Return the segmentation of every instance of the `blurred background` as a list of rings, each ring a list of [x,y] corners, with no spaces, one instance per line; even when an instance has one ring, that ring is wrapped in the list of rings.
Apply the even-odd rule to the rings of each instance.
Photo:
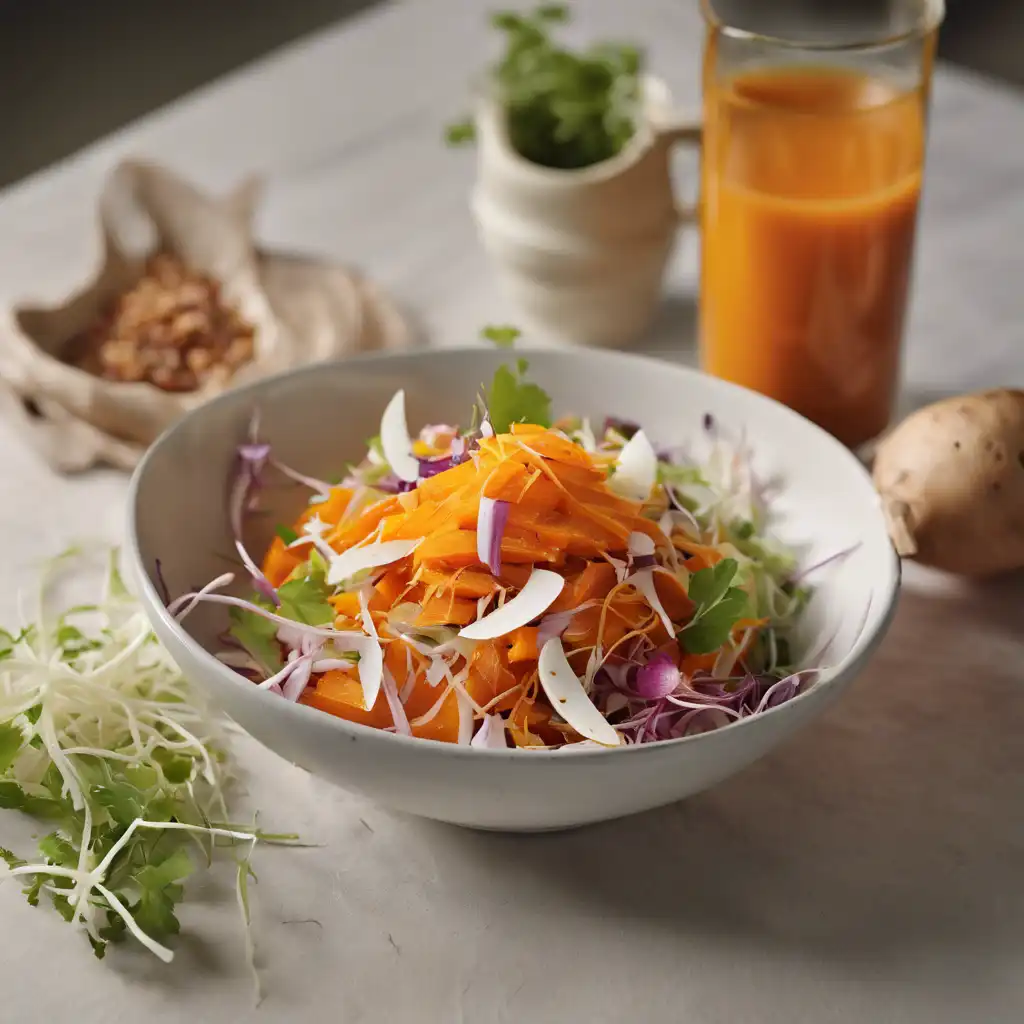
[[[0,147],[0,186],[7,185],[77,150],[126,123],[293,40],[371,7],[381,0],[133,0],[0,0],[0,122],[3,126],[3,143]],[[1024,0],[948,0],[940,53],[946,60],[1024,88]],[[511,1],[509,7],[530,6]]]

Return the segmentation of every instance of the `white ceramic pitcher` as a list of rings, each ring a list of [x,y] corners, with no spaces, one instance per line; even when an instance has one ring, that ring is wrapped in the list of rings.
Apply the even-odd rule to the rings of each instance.
[[[663,276],[680,223],[693,219],[693,207],[682,207],[674,200],[669,161],[673,144],[699,142],[700,122],[680,119],[673,110],[669,89],[659,80],[646,77],[635,135],[619,154],[596,165],[576,170],[551,169],[529,162],[510,147],[501,106],[492,99],[481,100],[477,110],[478,179],[471,204],[482,243],[493,261],[501,283],[518,307],[523,325],[550,339],[599,346],[617,346],[632,342],[648,327],[659,302]]]

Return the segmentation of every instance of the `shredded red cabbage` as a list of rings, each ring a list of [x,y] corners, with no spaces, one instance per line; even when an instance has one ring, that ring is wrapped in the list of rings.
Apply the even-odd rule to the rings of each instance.
[[[501,544],[510,509],[510,502],[481,497],[479,504],[477,529],[478,537],[478,556],[488,567],[494,575],[501,575]]]
[[[810,574],[830,564],[844,559],[856,551],[861,546],[860,541],[850,547],[843,549],[792,575],[789,579],[789,584],[797,584]]]
[[[428,458],[416,457],[419,464],[419,479],[426,479],[452,468],[462,462],[462,457],[454,453],[448,455]]]
[[[270,445],[255,440],[255,422],[251,429],[252,435],[249,442],[239,445],[234,475],[230,485],[228,505],[229,521],[236,549],[243,564],[253,579],[256,590],[276,606],[281,604],[277,592],[247,551],[243,538],[245,516],[257,508],[259,491],[262,486],[262,474],[270,455]]]
[[[155,561],[155,576],[158,593],[165,606],[169,605],[171,600],[170,592],[163,574],[161,559],[157,558]]]

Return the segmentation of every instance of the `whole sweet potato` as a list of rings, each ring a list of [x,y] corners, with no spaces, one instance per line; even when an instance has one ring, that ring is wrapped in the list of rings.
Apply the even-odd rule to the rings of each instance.
[[[879,444],[873,468],[874,482],[882,498],[892,538],[898,552],[925,564],[963,575],[987,575],[1024,567],[1024,390],[999,389],[943,400],[913,413]]]

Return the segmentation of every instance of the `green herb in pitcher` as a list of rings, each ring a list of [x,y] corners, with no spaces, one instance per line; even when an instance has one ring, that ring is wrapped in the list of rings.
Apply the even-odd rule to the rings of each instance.
[[[490,79],[505,114],[510,145],[523,157],[536,164],[557,169],[577,169],[597,164],[618,154],[635,134],[635,112],[639,101],[642,54],[635,46],[618,43],[600,43],[577,53],[558,45],[551,36],[552,26],[569,20],[568,8],[562,5],[541,5],[528,14],[501,12],[492,16],[492,24],[506,36],[505,55],[491,70]],[[472,141],[475,135],[471,120],[448,126],[447,139],[453,145]]]

